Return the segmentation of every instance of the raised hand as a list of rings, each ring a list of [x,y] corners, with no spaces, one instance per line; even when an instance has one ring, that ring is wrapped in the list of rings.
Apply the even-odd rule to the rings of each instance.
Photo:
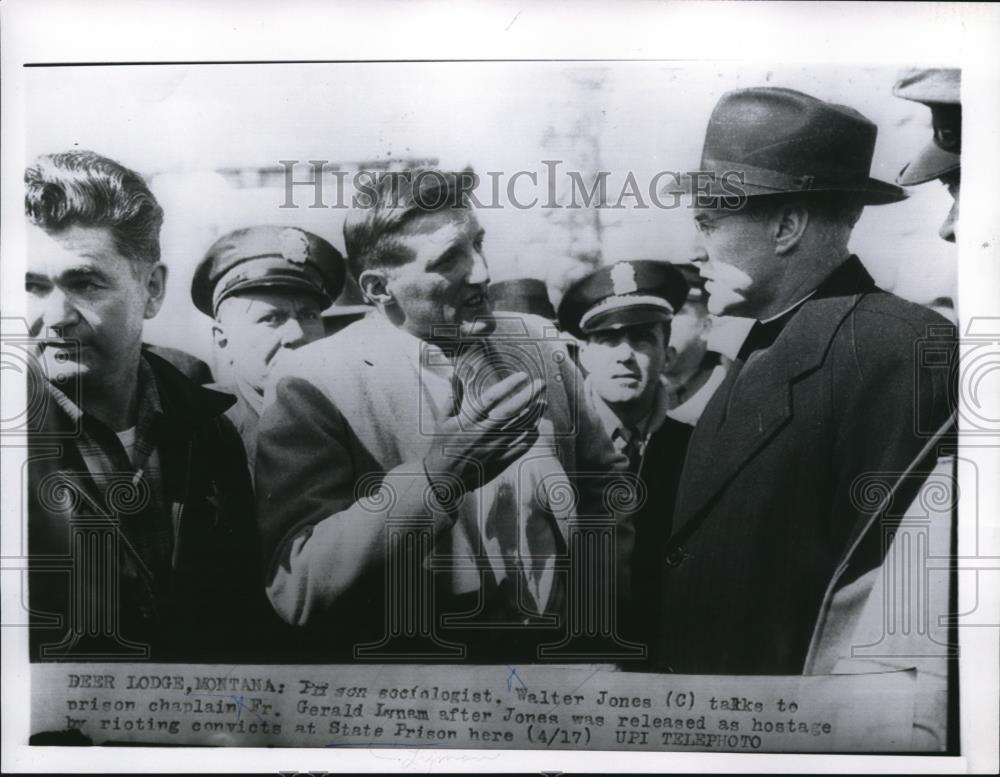
[[[474,399],[467,392],[457,413],[443,420],[436,429],[434,445],[424,460],[424,467],[432,483],[459,480],[467,491],[474,490],[491,481],[532,447],[538,436],[538,422],[545,410],[545,385],[542,379],[530,379],[525,372],[517,372],[485,389]]]

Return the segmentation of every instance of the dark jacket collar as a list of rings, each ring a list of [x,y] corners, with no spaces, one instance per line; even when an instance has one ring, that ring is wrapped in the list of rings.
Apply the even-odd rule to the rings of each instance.
[[[756,356],[757,362],[749,362],[746,369],[754,368],[754,381],[741,383],[740,406],[731,413],[726,412],[737,371],[732,370],[718,390],[699,421],[696,435],[700,449],[691,448],[689,467],[703,474],[696,488],[682,488],[675,520],[678,528],[688,523],[792,417],[792,398],[790,386],[798,377],[819,367],[823,362],[838,328],[866,293],[878,290],[869,274],[856,256],[851,256],[833,271],[812,296],[796,309],[773,344]]]
[[[167,361],[153,353],[144,345],[142,349],[142,373],[151,377],[154,383],[148,395],[155,398],[157,415],[165,419],[159,428],[166,434],[187,434],[205,422],[222,414],[237,401],[232,396],[197,385]],[[35,382],[43,389],[46,400],[37,431],[44,437],[76,434],[84,414],[72,398],[50,383],[40,369],[29,369],[28,382]]]
[[[183,426],[190,430],[211,419],[221,415],[237,401],[233,396],[198,385],[192,381],[166,360],[149,351],[147,347],[143,345],[142,356],[151,368],[156,380],[165,418],[169,419],[168,429],[174,425]]]
[[[816,298],[842,297],[869,292],[877,290],[876,283],[859,258],[855,255],[851,255],[841,264],[820,284],[814,296]]]

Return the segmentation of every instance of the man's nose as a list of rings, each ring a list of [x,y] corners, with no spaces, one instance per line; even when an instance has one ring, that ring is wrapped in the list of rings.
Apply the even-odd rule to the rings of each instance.
[[[952,243],[956,243],[956,233],[958,218],[959,203],[955,201],[948,215],[942,224],[939,230],[939,236],[944,240]]]
[[[41,317],[42,328],[46,330],[65,328],[78,322],[78,312],[68,296],[56,286],[50,290],[42,302]]]
[[[281,337],[281,342],[284,347],[294,348],[306,343],[306,337],[304,328],[297,318],[290,316],[287,320],[282,328]]]
[[[472,263],[467,280],[470,285],[488,284],[490,281],[489,273],[485,258],[479,251],[472,252]]]
[[[633,348],[627,339],[622,339],[613,347],[612,351],[616,360],[621,363],[625,363],[631,360],[634,355]]]

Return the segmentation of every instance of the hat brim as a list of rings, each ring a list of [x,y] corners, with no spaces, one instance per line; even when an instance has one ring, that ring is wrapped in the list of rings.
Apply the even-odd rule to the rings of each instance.
[[[580,328],[583,335],[589,335],[599,331],[615,330],[631,326],[661,322],[669,322],[673,315],[665,308],[649,305],[640,305],[615,309],[596,315],[589,320]]]
[[[942,149],[932,141],[910,162],[902,168],[896,180],[901,186],[911,186],[935,180],[960,168],[961,155]]]
[[[746,183],[739,184],[742,194],[734,192],[732,181],[727,188],[716,178],[707,184],[703,177],[686,173],[679,176],[678,188],[670,189],[667,193],[679,193],[695,197],[697,201],[712,201],[725,200],[729,202],[737,202],[745,198],[784,194],[798,194],[806,196],[813,194],[830,194],[834,193],[851,195],[861,205],[876,205],[889,204],[901,201],[908,197],[907,192],[898,186],[875,178],[868,178],[865,183],[854,185],[843,185],[815,183],[808,188],[795,189],[791,188],[775,188]]]
[[[321,288],[298,275],[272,275],[266,277],[248,279],[241,281],[226,289],[224,295],[216,302],[216,307],[225,299],[251,291],[258,290],[290,290],[307,292],[313,295],[323,303],[324,309],[332,304],[332,300]]]

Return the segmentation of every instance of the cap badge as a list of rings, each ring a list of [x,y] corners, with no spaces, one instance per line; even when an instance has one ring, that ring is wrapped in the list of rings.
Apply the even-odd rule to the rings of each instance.
[[[295,264],[305,264],[309,258],[309,243],[307,238],[300,230],[290,228],[284,230],[280,236],[281,254],[288,261]]]
[[[610,276],[612,282],[614,295],[619,296],[634,293],[638,290],[635,274],[635,270],[634,266],[626,262],[621,262],[611,267]]]

